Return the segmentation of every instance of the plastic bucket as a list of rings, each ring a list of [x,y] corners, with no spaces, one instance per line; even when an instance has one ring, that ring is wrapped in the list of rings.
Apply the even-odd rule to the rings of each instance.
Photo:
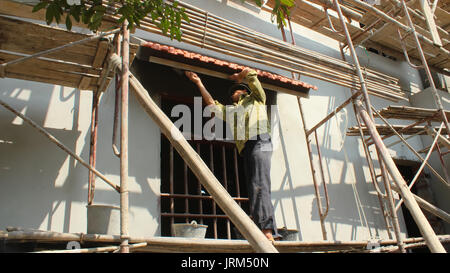
[[[103,234],[116,235],[120,234],[120,208],[116,206],[100,205],[88,205],[87,208],[87,234]]]
[[[206,225],[201,225],[196,223],[196,221],[193,221],[189,224],[172,224],[172,235],[175,237],[197,238],[205,238],[206,232],[208,226]]]
[[[277,229],[278,233],[282,236],[281,241],[295,241],[297,240],[298,230],[282,228],[283,229]]]

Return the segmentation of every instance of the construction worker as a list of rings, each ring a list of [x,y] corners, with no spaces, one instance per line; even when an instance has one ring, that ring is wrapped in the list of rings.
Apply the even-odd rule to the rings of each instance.
[[[266,106],[266,95],[257,77],[257,71],[245,67],[241,72],[233,74],[229,78],[236,82],[229,90],[230,99],[233,104],[225,106],[212,98],[210,94],[206,89],[198,75],[192,72],[186,71],[185,74],[198,88],[206,105],[211,107],[211,111],[215,113],[215,116],[220,118],[227,122],[234,130],[234,139],[239,153],[243,158],[250,204],[250,214],[254,222],[262,231],[269,240],[273,241],[281,237],[277,232],[273,206],[271,202],[271,184],[270,173],[272,149],[272,144],[270,136],[270,126],[267,115]],[[241,84],[245,78],[249,86]],[[227,115],[231,112],[233,116]]]

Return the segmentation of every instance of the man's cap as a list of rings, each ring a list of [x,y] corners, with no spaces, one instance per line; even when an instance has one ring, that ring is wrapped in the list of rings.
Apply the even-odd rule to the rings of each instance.
[[[237,90],[246,90],[249,94],[251,91],[247,85],[243,84],[234,84],[229,88],[228,93],[229,96],[233,95],[233,93]]]

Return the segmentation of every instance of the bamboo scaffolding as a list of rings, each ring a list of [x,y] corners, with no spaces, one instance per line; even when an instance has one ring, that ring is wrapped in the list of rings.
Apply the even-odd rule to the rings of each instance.
[[[423,169],[427,163],[436,144],[441,131],[443,126],[443,123],[442,123],[440,128],[439,129],[438,134],[434,139],[430,149],[422,163],[417,171],[415,175],[408,186],[410,190],[411,190],[417,180],[421,174]],[[396,210],[398,210],[403,202],[403,199],[401,199],[397,204],[396,206]]]
[[[436,216],[445,221],[450,224],[450,214],[441,209],[425,200],[417,195],[413,194],[413,196],[416,201],[421,208]],[[401,193],[396,185],[392,185],[392,189],[399,193]]]
[[[129,203],[128,180],[128,126],[129,86],[129,40],[130,36],[127,19],[122,24],[122,43],[121,79],[121,99],[120,103],[121,107],[121,115],[120,154],[120,233],[122,241],[120,247],[120,253],[129,253],[129,244],[128,246],[129,232],[128,228],[129,222]]]
[[[383,199],[387,199],[387,194],[383,194],[380,189],[378,185],[377,177],[375,173],[373,161],[371,157],[367,143],[363,133],[361,129],[359,131],[359,135],[362,142],[366,160],[368,164],[370,174],[372,183],[375,189],[380,206],[380,207],[386,227],[389,239],[392,239],[391,228],[389,225],[389,213],[385,209],[385,205]],[[357,112],[355,104],[355,99],[351,101],[354,114],[359,128],[361,128],[361,120]],[[345,61],[344,47],[341,42],[340,47],[341,58]],[[350,91],[353,95],[357,93],[355,90],[350,89]]]
[[[370,12],[383,19],[383,20],[391,23],[394,24],[402,29],[407,32],[416,32],[413,30],[414,26],[412,24],[406,25],[396,20],[377,8],[366,3],[358,0],[349,0],[347,1]],[[420,34],[417,34],[417,38],[421,40],[423,42],[429,45],[434,46],[434,44],[432,40]],[[447,56],[449,56],[450,52],[446,49],[442,47],[437,47],[437,51],[438,50]],[[409,13],[405,3],[404,8],[405,15],[406,13],[408,18],[409,17]],[[402,3],[404,1],[399,1],[401,5]]]
[[[34,253],[45,253],[49,254],[54,253],[88,253],[109,252],[114,252],[120,249],[120,246],[108,246],[104,247],[100,247],[86,248],[78,249],[58,250],[49,250],[33,252]],[[128,249],[135,249],[145,247],[147,246],[147,242],[143,242],[145,243],[139,243],[130,245]]]
[[[338,0],[333,0],[346,38],[348,47],[350,51],[353,62],[355,65],[355,69],[358,76],[361,88],[362,96],[368,112],[368,118],[372,121],[374,120],[370,102],[369,95],[366,84],[366,79],[362,73],[359,61],[358,55],[357,55],[349,32]],[[385,163],[387,162],[380,162],[380,167],[383,181],[385,186],[386,192],[386,197],[388,200],[388,206],[391,212],[391,217],[392,223],[398,246],[401,252],[405,252],[403,240],[400,233],[400,229],[397,217],[395,213],[395,208],[393,202],[392,192],[391,191],[387,173]],[[379,147],[376,148],[378,158],[382,157],[382,152]],[[355,106],[358,107],[358,101]],[[367,126],[367,120],[364,120]],[[375,131],[376,135],[378,133]]]
[[[391,176],[399,189],[402,196],[407,207],[408,208],[426,241],[430,251],[445,253],[445,250],[431,227],[409,189],[406,183],[397,168],[384,144],[381,139],[369,115],[362,107],[361,103],[357,103],[356,105],[358,112],[369,130],[373,140],[380,151],[380,155],[386,166]]]
[[[376,113],[377,117],[381,119],[386,125],[400,140],[402,142],[407,146],[409,150],[413,152],[422,162],[429,167],[429,168],[437,178],[447,186],[449,186],[449,184],[427,161],[407,142],[405,138],[403,138],[395,128],[391,125],[389,123],[383,116],[372,107],[373,111]],[[414,134],[412,135],[417,135],[423,132],[423,130]]]
[[[89,41],[97,40],[106,36],[107,36],[118,33],[121,29],[117,29],[110,31],[106,32],[93,36],[85,38],[84,39],[73,42],[68,43],[61,46],[46,50],[33,54],[4,63],[0,64],[3,68],[4,69],[5,69],[9,66],[23,62],[30,59],[39,57],[62,50],[68,47],[73,47],[73,46],[81,44],[91,42]]]
[[[208,24],[205,28],[206,13],[191,6],[182,4],[191,18],[191,25],[185,22],[182,26],[183,34],[182,41],[201,47],[259,63],[323,80],[348,87],[357,87],[359,83],[351,75],[354,71],[352,65],[317,53],[289,45],[230,22],[208,13]],[[405,99],[398,85],[398,80],[366,68],[367,80],[370,92],[390,99],[395,101]],[[154,25],[150,19],[146,18],[141,23],[140,28],[149,32],[161,34],[160,30]],[[108,14],[111,21],[118,18]]]
[[[416,107],[405,106],[391,105],[379,111],[382,116],[386,118],[400,119],[407,120],[421,120],[426,118],[430,118],[430,121],[437,122],[443,121],[438,115],[439,111],[435,109],[418,108]],[[450,111],[445,111],[446,116],[450,119]]]
[[[130,244],[147,243],[147,246],[138,249],[139,251],[154,252],[172,252],[176,253],[185,252],[194,253],[192,252],[227,253],[245,253],[254,252],[251,245],[246,240],[208,239],[200,239],[169,237],[130,237]],[[21,241],[50,242],[71,242],[69,241],[96,243],[120,243],[121,240],[119,235],[87,234],[49,232],[45,231],[41,232],[18,231],[12,232],[0,232],[0,238],[9,241]],[[369,241],[325,241],[315,242],[287,241],[278,241],[273,244],[282,253],[293,252],[341,251],[346,252],[352,251],[361,252],[367,249]],[[396,240],[379,240],[380,247],[388,247],[396,244]],[[405,244],[419,243],[424,242],[424,238],[408,238],[404,240]],[[442,235],[438,237],[439,241],[446,243],[450,242],[450,235]]]
[[[426,59],[419,39],[419,35],[416,31],[413,23],[408,11],[408,9],[404,0],[400,0],[411,31],[414,37],[416,44],[422,63],[422,65],[425,71],[431,87],[431,89],[436,106],[441,115],[442,119],[447,130],[447,134],[450,134],[450,125],[447,118],[446,114],[445,114],[441,99],[438,94],[433,78]],[[447,56],[450,56],[450,53],[447,53]],[[439,47],[440,49],[443,47]]]
[[[90,138],[90,150],[89,165],[95,168],[96,164],[97,139],[98,137],[98,116],[99,110],[98,112],[99,100],[99,93],[97,92],[93,93],[91,117]],[[88,205],[92,204],[94,198],[95,186],[95,175],[92,171],[89,172],[88,189]]]

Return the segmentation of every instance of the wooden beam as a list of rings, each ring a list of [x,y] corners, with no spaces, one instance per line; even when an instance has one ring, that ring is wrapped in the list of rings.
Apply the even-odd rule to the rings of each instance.
[[[223,79],[229,79],[229,74],[195,66],[182,63],[170,60],[152,56],[149,57],[149,62],[155,63],[172,67],[184,70],[186,70],[207,75]],[[285,88],[276,86],[274,85],[261,82],[263,88],[284,93],[290,94],[295,96],[308,98],[310,95],[300,92],[299,92]]]
[[[433,41],[434,45],[441,47],[442,46],[442,42],[439,36],[439,35],[434,18],[433,14],[427,0],[419,0],[420,7],[425,17],[426,22]]]
[[[105,40],[101,40],[98,44],[97,49],[92,65],[93,68],[101,68],[108,52],[109,41]]]
[[[92,78],[86,77],[82,77],[78,86],[78,89],[83,90],[89,90],[91,81]]]

